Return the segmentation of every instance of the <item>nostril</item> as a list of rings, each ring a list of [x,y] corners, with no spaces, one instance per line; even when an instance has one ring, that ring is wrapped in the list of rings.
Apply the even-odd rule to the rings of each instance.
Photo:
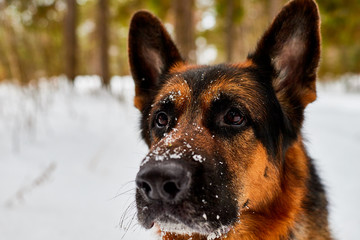
[[[173,198],[180,192],[180,190],[175,183],[176,182],[169,181],[164,183],[163,188],[164,192],[168,194]]]
[[[144,181],[143,182],[139,182],[138,185],[139,188],[144,191],[144,193],[148,195],[148,194],[151,190],[151,186],[147,183]]]

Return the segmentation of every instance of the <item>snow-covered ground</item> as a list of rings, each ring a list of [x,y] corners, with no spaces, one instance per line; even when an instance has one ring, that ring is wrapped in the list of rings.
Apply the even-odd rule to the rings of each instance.
[[[73,89],[63,80],[59,79],[23,89],[7,84],[0,84],[0,239],[8,240],[83,239],[91,240],[108,239],[124,239],[133,240],[156,239],[154,231],[143,231],[136,222],[134,199],[134,179],[140,162],[147,150],[140,138],[138,128],[138,112],[132,105],[133,85],[130,78],[114,78],[112,95],[100,89],[96,77],[79,77]],[[307,109],[304,133],[307,138],[309,152],[315,160],[328,191],[330,202],[331,223],[334,234],[338,239],[357,240],[360,235],[360,173],[360,93],[344,94],[340,87],[320,87],[318,100]]]

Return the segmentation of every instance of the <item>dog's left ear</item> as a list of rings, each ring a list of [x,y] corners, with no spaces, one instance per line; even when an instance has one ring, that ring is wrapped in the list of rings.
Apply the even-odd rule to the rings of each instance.
[[[136,107],[142,112],[146,106],[150,105],[153,94],[158,87],[160,75],[166,72],[175,64],[183,61],[179,52],[160,20],[150,13],[146,11],[138,11],[132,18],[130,26],[128,43],[129,61],[132,75],[135,82],[135,98],[134,102]]]
[[[278,15],[270,27],[265,33],[259,42],[256,51],[248,57],[256,64],[264,69],[269,69],[272,74],[272,84],[278,99],[285,112],[291,119],[294,109],[304,109],[306,105],[312,102],[316,99],[316,87],[315,83],[317,75],[317,71],[320,55],[320,22],[318,9],[316,3],[312,0],[293,0],[286,5]]]

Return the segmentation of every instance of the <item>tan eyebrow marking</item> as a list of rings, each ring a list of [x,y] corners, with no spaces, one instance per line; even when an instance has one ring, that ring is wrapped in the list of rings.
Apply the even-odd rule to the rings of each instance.
[[[175,104],[175,108],[180,109],[184,109],[186,105],[190,102],[191,98],[191,91],[189,86],[184,79],[178,76],[176,76],[167,82],[163,87],[158,94],[155,99],[154,104],[164,103],[164,101],[169,100]]]
[[[250,114],[255,118],[260,118],[264,115],[263,98],[256,89],[256,85],[257,83],[251,80],[244,77],[240,79],[229,79],[224,77],[217,80],[206,89],[202,94],[201,99],[202,109],[209,109],[214,100],[219,99],[220,94],[225,94],[237,96],[240,103],[249,110]]]

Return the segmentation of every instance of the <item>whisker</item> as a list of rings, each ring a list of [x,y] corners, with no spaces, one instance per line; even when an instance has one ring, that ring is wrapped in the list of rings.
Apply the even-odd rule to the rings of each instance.
[[[130,222],[127,227],[127,230],[129,230],[136,216],[136,213],[134,213],[132,218],[131,218]]]
[[[126,221],[128,221],[131,217],[132,216],[128,213],[132,212],[134,212],[132,211],[136,208],[132,207],[130,209],[129,207],[129,211],[128,209],[124,215],[123,215],[120,221],[119,226],[124,229],[127,227],[124,226]],[[136,215],[136,212],[135,213]]]
[[[130,221],[124,229],[125,231],[122,237],[120,238],[123,239],[129,230],[132,225],[133,222],[136,216],[136,213],[134,213]]]
[[[133,188],[131,189],[125,190],[124,192],[116,194],[115,196],[110,199],[111,200],[113,200],[118,197],[126,194],[131,192],[135,193],[135,188]]]
[[[141,226],[138,222],[135,222],[133,225],[131,230],[133,231],[131,232],[135,232],[139,230]]]
[[[120,229],[126,230],[125,223],[125,222],[131,217],[127,215],[129,215],[131,211],[133,211],[136,206],[135,203],[135,201],[132,202],[127,206],[122,215],[120,219],[119,224]]]
[[[122,184],[118,190],[117,193],[118,193],[125,187],[132,183],[135,183],[135,180],[132,180],[128,181]]]

